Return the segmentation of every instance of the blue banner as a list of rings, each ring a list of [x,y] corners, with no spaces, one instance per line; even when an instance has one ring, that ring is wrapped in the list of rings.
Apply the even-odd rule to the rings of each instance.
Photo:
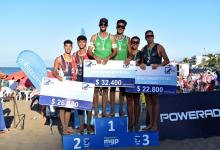
[[[126,92],[133,93],[142,93],[140,92],[147,93],[153,93],[168,94],[176,94],[176,89],[177,87],[173,85],[174,86],[170,85],[149,85],[139,84],[135,84],[135,86],[134,87],[130,87],[126,88]]]
[[[2,100],[0,97],[0,131],[2,131],[6,130],[5,122],[4,117],[2,106]]]
[[[87,110],[91,110],[93,106],[93,103],[91,102],[86,101],[82,100],[71,99],[67,98],[63,98],[51,96],[40,95],[40,102],[38,102],[42,105],[49,105],[59,107],[63,107],[76,109]]]
[[[161,139],[175,139],[198,138],[206,138],[212,136],[220,136],[220,130],[219,126],[220,122],[220,91],[216,91],[212,92],[205,92],[183,93],[175,95],[162,95],[159,97],[160,101],[160,122],[159,126],[160,136]]]
[[[89,77],[85,77],[82,79],[86,82],[90,83],[94,83],[96,85],[94,86],[106,87],[104,86],[109,87],[124,87],[133,86],[135,82],[135,81],[134,77],[133,79],[129,78],[105,78]]]
[[[110,60],[106,65],[98,64],[97,64],[95,60],[85,60],[83,70],[84,68],[84,76],[83,81],[86,82],[93,83],[96,85],[94,86],[107,87],[129,87],[134,85],[135,81],[135,62],[133,61],[131,61],[130,65],[125,65],[123,61]]]
[[[17,60],[16,62],[21,69],[28,77],[35,87],[39,90],[40,90],[40,85],[43,77],[47,76],[46,66],[44,62],[41,57],[32,51],[28,50],[23,50],[25,51],[20,52],[17,58]]]
[[[148,132],[144,131],[136,132],[128,132],[127,129],[127,117],[117,117],[113,118],[99,118],[95,119],[95,134],[85,135],[71,134],[73,135],[64,135],[63,138],[63,148],[64,150],[75,149],[101,149],[105,148],[124,147],[136,147],[153,146],[157,146],[159,145],[158,138],[159,137],[158,132]]]
[[[176,93],[177,79],[177,71],[176,67],[169,66],[159,67],[156,69],[152,69],[152,67],[147,65],[146,70],[139,69],[141,68],[137,66],[136,68],[135,75],[135,85],[132,87],[128,87],[126,88],[126,92],[133,93],[142,93],[140,92],[147,93],[153,93],[170,94],[174,94]]]

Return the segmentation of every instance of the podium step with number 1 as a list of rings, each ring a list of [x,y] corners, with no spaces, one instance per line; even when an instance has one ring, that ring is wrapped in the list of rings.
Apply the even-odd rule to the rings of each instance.
[[[82,149],[101,148],[122,147],[132,147],[153,146],[158,146],[159,144],[158,137],[158,132],[148,132],[144,131],[132,132],[128,132],[127,125],[127,117],[116,117],[110,118],[106,117],[108,118],[99,118],[95,119],[95,134],[86,134],[82,135],[78,134],[66,135],[63,136],[63,148],[64,150],[75,149]]]

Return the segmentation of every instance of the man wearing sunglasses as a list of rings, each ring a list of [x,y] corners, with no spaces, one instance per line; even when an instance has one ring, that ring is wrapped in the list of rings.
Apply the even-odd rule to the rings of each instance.
[[[155,43],[154,42],[154,36],[153,31],[149,30],[145,32],[145,38],[147,42],[147,45],[142,48],[142,63],[140,66],[141,69],[145,70],[146,68],[146,66],[152,66],[152,69],[157,69],[157,67],[162,66],[169,64],[169,59],[167,55],[165,50],[162,45]],[[157,125],[159,114],[159,95],[157,94],[153,94],[145,93],[146,100],[148,113],[149,113],[149,118],[150,122],[146,130],[156,131],[158,127]],[[163,58],[163,62],[162,60]]]
[[[139,102],[140,97],[140,93],[135,93],[127,92],[126,95],[127,100],[127,104],[128,122],[128,129],[129,131],[133,131],[133,126],[136,132],[137,131],[140,129],[140,100]],[[130,58],[126,59],[129,61],[133,61],[132,60],[136,62],[136,66],[138,66],[140,65],[142,56],[140,55],[142,54],[140,50],[138,50],[139,45],[140,41],[140,38],[137,36],[135,36],[131,38],[131,47]],[[134,124],[133,122],[134,120]]]
[[[116,44],[114,36],[107,32],[108,20],[105,18],[101,18],[99,22],[100,32],[96,34],[95,34],[91,37],[90,44],[88,50],[88,56],[93,59],[95,59],[98,64],[102,64],[101,63],[104,65],[107,64],[108,60],[109,60],[115,57],[117,53],[116,46]],[[103,90],[102,101],[102,117],[106,117],[108,116],[106,113],[106,104],[108,97],[108,87],[103,87],[102,90]],[[95,87],[94,96],[94,101],[95,117],[98,117],[98,95],[99,87]]]
[[[127,22],[125,20],[121,19],[117,21],[117,27],[116,25],[117,33],[115,36],[117,47],[117,54],[114,59],[115,60],[120,60],[125,61],[127,58],[130,51],[130,38],[128,36],[124,35],[125,28],[127,24]],[[124,87],[120,87],[119,100],[119,116],[124,116],[125,114],[123,110],[123,106],[125,94],[125,89]],[[110,90],[110,97],[111,111],[110,116],[113,117],[115,116],[114,106],[115,102],[115,94],[116,88],[114,87],[113,86]]]

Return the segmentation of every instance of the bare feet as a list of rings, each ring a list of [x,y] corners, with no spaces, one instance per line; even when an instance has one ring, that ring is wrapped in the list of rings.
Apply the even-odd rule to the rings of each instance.
[[[79,133],[83,134],[84,133],[84,129],[83,125],[79,127]]]
[[[88,126],[87,124],[87,133],[90,134],[94,132],[94,131],[89,124]]]
[[[152,126],[153,125],[150,125],[142,129],[147,131],[151,130]]]
[[[68,135],[72,133],[68,132],[68,131],[65,127],[65,129],[63,129],[63,135]]]
[[[139,131],[140,130],[140,126],[138,125],[135,126],[135,131]]]
[[[125,115],[125,112],[121,111],[120,110],[119,115],[121,117]]]
[[[109,115],[105,113],[102,113],[102,117],[104,118],[105,117],[109,117]]]
[[[111,117],[115,117],[115,113],[113,112],[112,112],[108,115]]]
[[[154,126],[150,128],[150,131],[154,131],[153,132],[158,130],[157,126]]]
[[[128,127],[128,131],[131,132],[133,131],[133,126],[129,126],[131,127]]]
[[[65,130],[70,133],[74,133],[75,131],[76,130],[71,127],[67,127]]]

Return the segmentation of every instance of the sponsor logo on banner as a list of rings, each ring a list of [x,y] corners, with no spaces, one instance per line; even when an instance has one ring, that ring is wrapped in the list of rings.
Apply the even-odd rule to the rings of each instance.
[[[220,109],[207,109],[205,110],[198,110],[192,111],[180,112],[164,113],[160,114],[160,119],[161,123],[166,121],[177,122],[175,121],[191,120],[196,120],[209,118],[213,118],[220,117]]]
[[[104,137],[104,147],[107,147],[117,145],[119,143],[119,139],[115,137]]]
[[[82,85],[82,89],[84,90],[88,90],[89,88],[93,88],[87,83],[83,82]]]
[[[123,68],[135,67],[134,66],[134,64],[126,64],[128,65],[124,64],[123,63]]]
[[[44,78],[43,83],[43,85],[47,85],[54,84],[53,80],[52,82],[51,79],[47,78]]]
[[[90,143],[91,139],[89,138],[85,138],[83,139],[84,147],[90,147]]]
[[[90,61],[85,61],[85,66],[87,67],[91,67],[93,65],[96,65],[92,63],[94,62]]]
[[[173,70],[172,67],[168,66],[165,66],[165,74],[171,74],[171,72],[175,72],[174,68]]]
[[[139,135],[134,137],[135,139],[135,144],[137,145],[141,145],[141,136],[140,137]]]

